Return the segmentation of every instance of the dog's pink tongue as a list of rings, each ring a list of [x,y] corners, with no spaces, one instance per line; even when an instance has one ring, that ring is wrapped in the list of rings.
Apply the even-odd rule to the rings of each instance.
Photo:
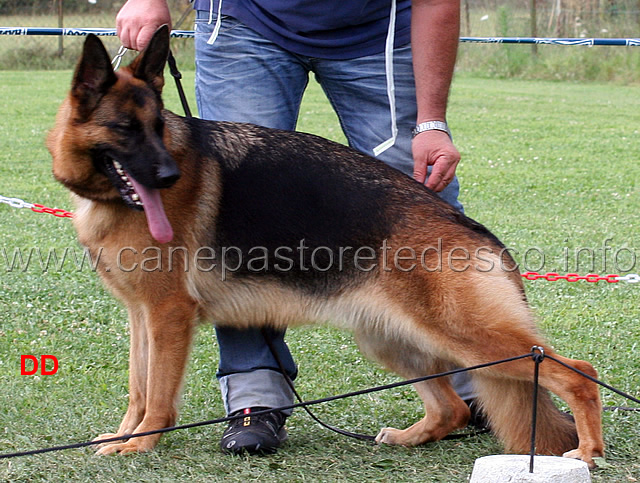
[[[155,189],[150,189],[140,184],[130,177],[134,188],[140,197],[144,208],[144,212],[146,216],[149,229],[151,234],[154,239],[161,243],[169,243],[173,238],[173,230],[165,213],[159,190]]]

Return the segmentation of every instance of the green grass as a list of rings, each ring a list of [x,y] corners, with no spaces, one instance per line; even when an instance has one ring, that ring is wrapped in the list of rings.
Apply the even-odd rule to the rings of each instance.
[[[613,85],[489,80],[460,76],[454,81],[449,117],[463,159],[459,170],[466,213],[489,227],[513,250],[526,269],[565,272],[564,250],[592,249],[596,273],[616,272],[622,262],[627,272],[638,273],[628,256],[638,251],[640,156],[640,99],[638,88]],[[127,404],[128,334],[124,310],[102,288],[95,274],[66,262],[62,270],[41,271],[37,263],[25,271],[10,271],[0,252],[0,453],[82,441],[116,428]],[[236,458],[222,455],[217,446],[223,427],[209,427],[165,434],[155,452],[143,455],[97,458],[87,449],[0,461],[0,480],[13,481],[328,481],[466,481],[476,458],[501,452],[501,445],[489,435],[459,441],[441,442],[414,449],[373,446],[334,435],[316,425],[300,410],[288,422],[290,441],[277,455],[263,458]],[[597,283],[527,282],[528,295],[539,316],[542,329],[562,354],[592,361],[604,381],[637,396],[640,383],[640,310],[638,285]],[[71,208],[67,192],[51,178],[49,157],[42,140],[69,85],[71,72],[0,72],[0,95],[4,101],[0,129],[0,194],[54,207]],[[291,329],[287,337],[300,367],[299,390],[308,400],[398,380],[369,363],[358,353],[350,335],[328,328]],[[337,426],[373,434],[383,425],[406,426],[421,417],[421,403],[409,387],[319,406],[316,413]],[[196,339],[185,386],[180,424],[215,418],[223,414],[215,373],[218,352],[211,326],[202,326]],[[40,247],[42,251],[77,247],[70,221],[0,205],[0,249]],[[606,412],[603,419],[608,452],[607,466],[592,473],[593,481],[619,482],[640,479],[639,431],[640,415]],[[313,84],[302,108],[300,129],[343,141],[337,122],[318,88]],[[20,376],[20,354],[53,354],[60,360],[60,371],[54,376]],[[169,108],[182,112],[170,79],[166,97]],[[602,390],[605,405],[627,405],[626,400]],[[591,272],[590,260],[582,259],[576,268],[571,261],[568,271]],[[193,73],[186,72],[186,89],[192,91]],[[544,265],[536,257],[522,258],[528,252],[545,255]],[[606,266],[601,250],[609,238]]]

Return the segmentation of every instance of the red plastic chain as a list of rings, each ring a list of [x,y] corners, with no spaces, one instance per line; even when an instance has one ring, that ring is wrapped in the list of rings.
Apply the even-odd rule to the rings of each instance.
[[[31,208],[32,211],[38,213],[46,213],[61,218],[72,218],[74,214],[63,209],[59,209],[49,208],[39,204],[34,204]]]
[[[592,283],[596,283],[600,281],[605,281],[608,283],[618,283],[620,279],[619,275],[615,274],[602,275],[594,274],[589,274],[582,276],[575,273],[571,273],[563,275],[553,272],[542,274],[530,271],[520,274],[528,280],[544,279],[548,281],[553,281],[564,280],[568,282],[586,281]]]

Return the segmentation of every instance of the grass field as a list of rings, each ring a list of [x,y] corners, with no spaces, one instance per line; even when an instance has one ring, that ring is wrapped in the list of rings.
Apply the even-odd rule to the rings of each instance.
[[[638,273],[640,170],[640,92],[638,87],[525,81],[486,80],[461,76],[454,81],[449,120],[463,158],[459,171],[466,213],[489,227],[512,249],[524,270],[591,273]],[[116,428],[127,404],[128,335],[124,310],[103,290],[95,274],[86,267],[81,271],[70,259],[45,271],[37,255],[78,249],[70,221],[0,205],[0,454],[86,440]],[[0,461],[0,480],[7,481],[365,481],[406,481],[465,482],[476,458],[501,452],[501,445],[489,435],[413,448],[378,447],[336,436],[317,426],[300,410],[288,422],[290,441],[276,456],[257,458],[222,456],[217,446],[223,427],[216,426],[165,434],[156,451],[143,455],[97,458],[89,448]],[[634,395],[640,395],[640,285],[575,282],[526,282],[529,297],[539,317],[542,330],[562,354],[592,361],[602,380]],[[0,194],[54,207],[71,208],[67,192],[50,177],[50,159],[42,141],[70,81],[71,72],[0,72],[3,114],[0,118]],[[366,361],[358,353],[350,335],[329,328],[289,330],[288,340],[300,366],[299,390],[308,400],[398,380]],[[411,388],[402,388],[317,407],[318,415],[341,427],[373,434],[383,425],[406,426],[421,417],[421,405]],[[210,419],[224,415],[215,376],[217,350],[211,327],[202,326],[197,337],[185,386],[180,424]],[[640,480],[640,414],[627,412],[604,412],[603,421],[608,453],[605,465],[592,473],[593,481],[624,482]],[[301,114],[300,129],[342,141],[339,127],[317,86],[311,86]],[[53,354],[60,362],[59,373],[49,376],[20,376],[20,354]],[[31,265],[11,267],[14,252],[36,250]],[[181,113],[171,81],[167,82],[167,106]],[[603,402],[608,406],[631,404],[603,389]],[[193,73],[185,73],[187,89],[192,90]]]

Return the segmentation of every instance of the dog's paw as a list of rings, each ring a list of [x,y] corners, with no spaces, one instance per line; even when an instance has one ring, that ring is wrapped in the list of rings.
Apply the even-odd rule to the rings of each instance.
[[[563,457],[582,460],[586,463],[590,469],[594,469],[597,465],[594,461],[594,457],[602,456],[601,452],[595,452],[590,450],[586,451],[579,448],[565,453],[564,452]]]
[[[132,440],[125,443],[116,443],[106,444],[101,447],[97,452],[96,450],[96,455],[109,455],[117,453],[117,454],[124,455],[134,453],[141,453],[151,451],[153,448],[153,446],[149,446],[135,442]]]
[[[109,455],[117,453],[123,455],[133,453],[142,453],[150,451],[156,446],[157,439],[149,436],[144,437],[134,438],[124,442],[118,442],[106,443],[99,445],[99,448],[96,452],[97,455]]]
[[[399,445],[403,444],[400,437],[403,432],[404,431],[393,428],[382,428],[378,434],[375,439],[376,443],[380,444]]]
[[[110,442],[100,443],[101,440],[108,440],[122,435],[120,434],[106,433],[100,435],[92,441],[96,443],[98,449],[96,452],[97,455],[108,455],[116,453],[120,454],[141,453],[151,451],[156,445],[158,438],[151,436],[140,437],[127,440],[127,439],[112,441]]]
[[[122,436],[122,434],[112,433],[104,433],[99,435],[91,441],[99,448],[109,445],[115,444],[119,444],[128,441],[124,439],[120,440],[101,443],[101,441],[105,440],[109,440],[117,437]]]

